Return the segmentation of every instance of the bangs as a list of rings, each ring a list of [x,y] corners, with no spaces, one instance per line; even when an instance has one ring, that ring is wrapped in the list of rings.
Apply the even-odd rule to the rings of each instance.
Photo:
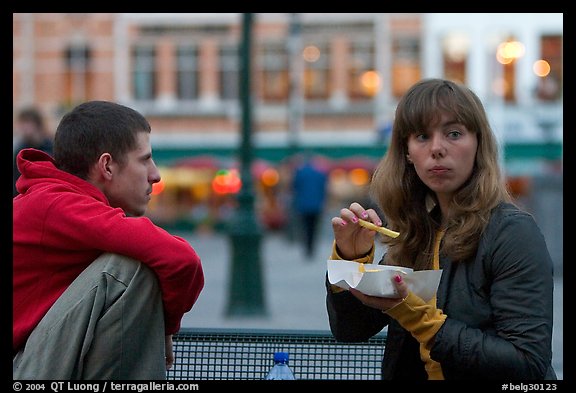
[[[472,132],[477,132],[479,128],[478,123],[474,115],[473,109],[476,105],[473,99],[467,96],[460,90],[456,90],[446,83],[430,86],[419,91],[415,89],[411,94],[407,95],[405,100],[402,104],[403,110],[399,111],[400,115],[398,119],[399,132],[402,139],[407,138],[412,134],[425,131],[430,127],[436,124],[440,121],[442,115],[446,115],[457,122],[463,125]]]

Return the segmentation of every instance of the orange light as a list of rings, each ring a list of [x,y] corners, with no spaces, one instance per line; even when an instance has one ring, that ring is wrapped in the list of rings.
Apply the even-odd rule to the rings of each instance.
[[[272,187],[279,183],[279,175],[277,171],[273,168],[266,168],[268,169],[264,170],[261,176],[261,180],[263,184],[264,185],[268,187]]]
[[[367,184],[370,180],[370,176],[368,172],[364,169],[360,168],[357,168],[350,171],[349,174],[350,181],[355,185],[359,186],[363,186]]]
[[[374,96],[379,90],[381,81],[378,72],[370,70],[363,73],[360,78],[361,84],[363,88],[365,93],[370,96]]]
[[[154,183],[152,186],[152,190],[151,195],[159,195],[165,188],[165,184],[164,180],[161,179],[158,183]]]
[[[550,72],[551,68],[549,63],[545,60],[540,59],[542,60],[537,60],[533,65],[533,71],[536,75],[540,77],[544,77],[548,75]]]

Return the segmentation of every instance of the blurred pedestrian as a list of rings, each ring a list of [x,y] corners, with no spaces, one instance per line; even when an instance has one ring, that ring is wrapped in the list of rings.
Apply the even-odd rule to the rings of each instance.
[[[306,155],[302,163],[295,169],[293,181],[293,204],[302,226],[302,230],[304,250],[307,257],[313,257],[315,250],[315,241],[318,230],[318,224],[323,212],[327,191],[327,184],[328,176],[326,172],[315,165],[312,156]]]
[[[22,174],[17,186],[20,193],[13,201],[13,379],[67,380],[71,379],[144,380],[166,379],[166,371],[173,363],[172,335],[178,331],[183,315],[191,309],[205,283],[200,258],[185,239],[170,234],[143,216],[149,203],[153,184],[160,181],[160,174],[152,158],[149,123],[141,114],[125,106],[106,101],[92,101],[81,104],[63,117],[55,134],[54,157],[35,149],[24,149],[17,155],[17,163]]]
[[[412,293],[400,274],[394,276],[392,282],[400,295],[396,298],[368,296],[354,289],[347,291],[327,283],[327,308],[332,332],[339,341],[364,341],[387,326],[387,339],[382,367],[382,379],[420,380],[453,379],[543,380],[557,378],[552,367],[553,289],[553,265],[543,236],[533,217],[514,204],[506,188],[499,163],[497,142],[480,99],[465,86],[441,79],[425,79],[412,86],[398,103],[389,149],[376,170],[371,183],[371,194],[378,203],[383,216],[355,202],[331,220],[335,238],[332,258],[368,263],[373,262],[375,232],[358,225],[361,218],[380,226],[384,223],[401,234],[396,238],[384,237],[387,251],[379,263],[416,269],[443,269],[437,294],[427,301]]]
[[[381,125],[377,128],[377,140],[379,144],[382,144],[387,145],[389,142],[392,130],[392,127],[393,123],[391,120],[387,120]]]
[[[53,154],[53,139],[46,127],[44,117],[38,108],[34,107],[28,107],[21,110],[18,114],[16,120],[17,142],[14,149],[13,156],[13,197],[18,194],[16,187],[16,180],[20,177],[20,173],[16,164],[16,156],[22,149],[29,148],[34,148],[45,152],[51,155]]]

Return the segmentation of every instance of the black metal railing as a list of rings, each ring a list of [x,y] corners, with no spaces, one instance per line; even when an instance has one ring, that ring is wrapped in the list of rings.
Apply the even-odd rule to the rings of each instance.
[[[356,343],[337,342],[329,331],[214,329],[184,328],[173,337],[176,362],[167,375],[168,380],[256,380],[264,378],[273,365],[273,353],[279,351],[289,352],[289,365],[297,379],[310,380],[373,380],[381,378],[381,366],[386,336],[384,332],[373,337],[366,342]]]

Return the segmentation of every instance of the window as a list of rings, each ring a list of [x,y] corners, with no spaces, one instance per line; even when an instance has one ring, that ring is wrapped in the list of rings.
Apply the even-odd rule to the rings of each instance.
[[[379,81],[377,75],[374,70],[375,68],[375,52],[373,42],[352,42],[350,49],[350,54],[349,79],[349,95],[351,99],[360,99],[371,98],[377,93],[379,86]]]
[[[239,100],[239,76],[238,53],[238,49],[237,45],[226,44],[221,46],[219,53],[220,60],[219,61],[220,66],[219,75],[219,92],[222,100]]]
[[[155,59],[156,57],[154,48],[149,46],[145,47],[141,46],[139,47],[135,47],[133,51],[133,91],[134,99],[139,100],[153,100],[156,94],[155,71]]]
[[[505,102],[511,103],[515,103],[517,99],[516,94],[516,60],[511,62],[503,65],[503,82],[504,98]]]
[[[72,103],[84,101],[90,94],[89,89],[90,87],[91,77],[89,65],[90,61],[90,50],[88,46],[84,45],[72,45],[67,47],[64,54],[66,63],[65,84],[65,94],[68,102]]]
[[[330,55],[327,43],[310,43],[305,45],[302,52],[304,59],[304,94],[306,99],[327,99],[330,91],[329,64]]]
[[[517,98],[516,93],[517,86],[516,79],[516,63],[518,59],[524,55],[525,49],[524,44],[511,35],[505,40],[499,43],[496,50],[496,58],[495,83],[493,89],[497,96],[500,96],[506,102],[515,103]]]
[[[198,98],[198,49],[199,48],[187,46],[185,47],[179,47],[177,51],[177,91],[178,99],[183,100],[194,100]]]
[[[554,101],[560,99],[562,96],[563,77],[562,60],[562,35],[546,35],[541,37],[541,41],[540,45],[541,49],[541,60],[545,61],[549,67],[548,72],[543,74],[539,79],[537,89],[537,95],[540,100],[547,101]]]
[[[470,40],[467,34],[460,32],[453,32],[448,34],[444,37],[442,45],[443,65],[444,78],[454,81],[465,84],[467,80],[466,77],[466,71],[467,60],[470,44]]]
[[[260,78],[261,96],[264,101],[286,101],[289,95],[289,60],[284,43],[269,43],[264,43],[262,47],[260,67]]]
[[[393,96],[398,99],[415,83],[421,79],[420,60],[420,42],[418,37],[407,35],[401,35],[393,38],[393,53],[392,88]]]

